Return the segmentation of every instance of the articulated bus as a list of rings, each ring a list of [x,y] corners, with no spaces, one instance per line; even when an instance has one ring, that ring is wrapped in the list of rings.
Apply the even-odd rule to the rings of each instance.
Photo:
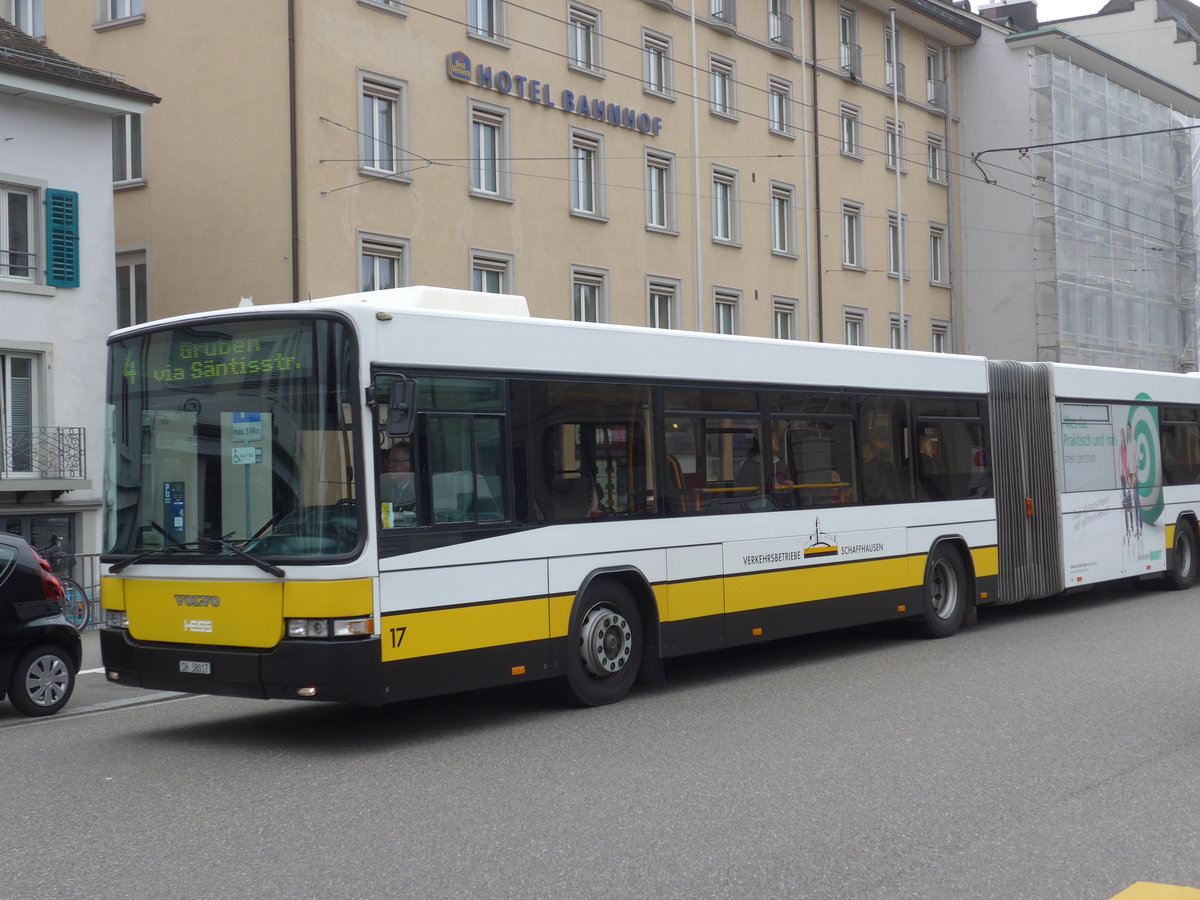
[[[1200,381],[1197,377],[533,319],[521,297],[415,287],[175,318],[122,330],[110,337],[102,653],[109,680],[148,688],[262,698],[305,698],[371,704],[552,677],[572,701],[591,706],[615,701],[669,657],[872,622],[900,620],[927,636],[949,637],[982,606],[1015,602],[1118,579],[1156,579],[1182,589],[1195,580],[1200,482]]]

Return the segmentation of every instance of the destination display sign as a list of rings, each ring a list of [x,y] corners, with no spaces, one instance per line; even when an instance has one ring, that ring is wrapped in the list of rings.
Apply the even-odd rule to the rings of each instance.
[[[238,323],[210,336],[196,333],[194,328],[186,333],[160,333],[129,341],[127,350],[121,363],[121,375],[128,386],[143,388],[157,386],[197,387],[207,384],[238,382],[263,376],[302,377],[312,373],[311,345],[312,325],[305,323]]]

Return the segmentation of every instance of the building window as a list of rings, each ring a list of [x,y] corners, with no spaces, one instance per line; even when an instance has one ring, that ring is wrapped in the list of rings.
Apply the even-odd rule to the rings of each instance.
[[[0,350],[0,449],[0,474],[29,474],[37,470],[34,449],[34,435],[39,423],[41,402],[40,373],[41,355]]]
[[[866,311],[861,309],[844,308],[843,315],[843,338],[846,345],[862,346],[866,344]]]
[[[710,17],[718,22],[722,22],[730,26],[736,26],[736,0],[710,0]]]
[[[929,105],[944,110],[948,109],[948,86],[945,70],[945,56],[940,48],[926,46],[926,100]]]
[[[468,34],[473,37],[499,41],[503,41],[506,31],[505,27],[506,3],[502,0],[468,0]]]
[[[26,34],[36,38],[44,38],[45,34],[44,19],[44,0],[5,0],[0,6],[0,13],[6,18],[18,29]]]
[[[738,175],[735,170],[714,167],[712,171],[712,216],[713,240],[719,242],[736,243],[740,236],[739,218]]]
[[[669,36],[647,31],[643,33],[644,90],[651,93],[670,97],[673,93],[672,41]]]
[[[902,62],[902,50],[899,29],[894,32],[890,25],[885,25],[884,34],[884,82],[886,87],[895,88],[897,92],[901,94],[905,93],[905,68]]]
[[[944,225],[931,224],[929,231],[930,269],[930,282],[935,285],[944,286],[948,285],[947,270],[947,244],[946,229]]]
[[[600,26],[601,12],[581,4],[571,3],[568,10],[568,59],[571,67],[596,75],[602,74]]]
[[[116,319],[118,329],[149,321],[148,279],[146,255],[145,251],[116,254]]]
[[[843,201],[841,210],[842,220],[842,231],[843,267],[863,270],[865,267],[863,245],[863,208],[860,203],[849,201]]]
[[[121,116],[114,116],[112,120],[112,141],[113,181],[115,185],[124,185],[144,182],[143,167],[144,151],[143,128],[143,117],[139,114],[128,114]]]
[[[790,256],[795,256],[795,221],[794,202],[795,190],[793,186],[775,182],[771,183],[771,221],[772,253]]]
[[[931,352],[946,353],[950,352],[949,337],[949,323],[936,321],[932,323],[931,334]]]
[[[769,129],[774,133],[788,136],[792,135],[792,86],[790,82],[773,77],[769,79],[768,102],[768,117]]]
[[[896,212],[889,212],[887,228],[888,238],[888,274],[893,277],[908,276],[907,255],[907,215],[897,218]]]
[[[360,130],[362,134],[361,168],[372,173],[381,173],[394,176],[401,174],[398,149],[400,145],[406,95],[406,83],[399,80],[364,75],[360,77],[361,87],[361,119]]]
[[[947,184],[946,150],[944,137],[937,135],[927,135],[927,165],[928,179],[933,182],[941,184]]]
[[[607,320],[607,271],[572,267],[572,320],[583,322],[602,322]]]
[[[768,38],[771,43],[781,47],[793,48],[793,19],[788,13],[789,7],[788,0],[768,0]]]
[[[570,152],[571,208],[573,213],[596,217],[604,215],[605,210],[603,184],[602,155],[603,142],[601,136],[572,131]]]
[[[676,225],[674,170],[674,156],[665,153],[647,150],[645,155],[646,177],[646,201],[647,227],[674,232]]]
[[[655,328],[669,329],[678,327],[677,316],[678,295],[680,287],[677,281],[668,281],[653,279],[648,281],[647,289],[648,295],[648,311],[647,322],[650,327]]]
[[[732,118],[736,118],[736,94],[735,65],[733,61],[725,58],[710,56],[710,111],[714,114]]]
[[[408,268],[410,253],[410,243],[407,239],[381,235],[359,233],[360,251],[360,290],[365,291],[382,290],[405,286],[409,283]]]
[[[104,0],[103,11],[104,21],[117,21],[143,15],[144,13],[143,0]]]
[[[895,120],[888,118],[885,123],[884,140],[884,148],[885,166],[889,169],[894,170],[898,169],[903,174],[906,170],[904,140],[904,122],[897,123]]]
[[[910,341],[911,323],[911,316],[904,316],[905,332],[903,336],[901,335],[900,324],[900,319],[898,314],[893,313],[889,315],[889,346],[893,349],[907,349],[912,346]]]
[[[38,270],[36,230],[37,191],[26,188],[0,184],[0,278],[33,281]]]
[[[740,294],[734,291],[722,290],[716,290],[714,296],[713,329],[715,333],[730,335],[740,333],[739,321],[740,305]]]
[[[862,73],[861,46],[858,41],[858,24],[856,11],[843,6],[839,11],[839,62],[841,69],[855,77],[860,77]]]
[[[840,107],[840,148],[843,155],[862,160],[861,129],[860,110],[857,106],[843,103]]]
[[[509,181],[507,169],[503,162],[508,157],[508,110],[472,101],[470,111],[471,191],[477,195],[499,198],[509,198]]]
[[[797,304],[792,300],[774,299],[773,304],[773,335],[776,339],[785,340],[793,340],[797,339],[795,324]]]
[[[471,256],[471,278],[472,290],[489,293],[513,293],[513,279],[512,275],[513,259],[512,255],[478,251],[472,251]]]

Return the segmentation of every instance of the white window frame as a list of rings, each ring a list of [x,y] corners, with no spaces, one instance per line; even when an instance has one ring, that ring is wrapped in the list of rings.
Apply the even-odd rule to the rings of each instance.
[[[121,22],[144,17],[144,0],[99,0],[100,22]]]
[[[24,33],[32,37],[41,39],[45,37],[44,0],[5,0],[0,6],[0,14],[14,26]]]
[[[361,154],[359,168],[362,173],[410,183],[411,177],[407,171],[406,156],[401,147],[407,133],[407,107],[408,87],[406,81],[375,73],[359,71]],[[381,124],[380,115],[386,112],[388,121]]]
[[[841,69],[857,77],[861,77],[861,47],[859,41],[858,16],[856,9],[840,5],[838,21],[839,63]]]
[[[768,123],[769,131],[774,134],[787,137],[793,137],[792,116],[792,82],[770,75],[768,86]]]
[[[115,298],[117,313],[117,328],[136,324],[141,324],[151,319],[149,290],[150,286],[148,256],[146,248],[118,251],[115,256],[116,286]],[[127,270],[123,279],[122,270]]]
[[[795,202],[796,190],[793,185],[772,181],[770,185],[771,250],[772,254],[793,258],[797,257]]]
[[[568,6],[567,23],[568,45],[567,49],[568,65],[572,70],[598,77],[603,77],[603,43],[601,27],[602,18],[599,10],[581,3],[571,2]]]
[[[571,300],[571,319],[576,321],[601,323],[609,321],[608,309],[609,305],[609,272],[605,269],[572,265],[571,270],[572,295]],[[588,316],[589,312],[593,313],[594,317]]]
[[[9,432],[10,437],[14,428],[28,429],[31,436],[43,423],[45,401],[43,369],[45,363],[45,354],[14,349],[0,348],[0,429]],[[7,449],[7,458],[0,456],[0,473],[6,478],[29,478],[37,476],[36,465],[32,457],[32,448],[27,449],[29,456],[29,467],[20,464],[14,455],[18,448],[18,442],[10,439],[1,442]],[[13,363],[18,360],[28,365],[28,392],[14,393],[14,382],[18,376],[13,375]],[[23,414],[19,423],[14,421],[14,410]]]
[[[510,113],[508,109],[473,99],[469,104],[470,196],[495,200],[511,200],[511,177],[507,164],[511,154]]]
[[[853,307],[843,307],[843,343],[850,346],[866,346],[868,342],[867,331],[867,311],[861,308]]]
[[[392,287],[403,287],[411,284],[410,270],[411,240],[407,238],[368,232],[358,232],[359,290],[364,292],[385,289],[380,275],[386,271],[391,274]],[[370,269],[368,278],[368,264]]]
[[[887,219],[887,270],[889,277],[903,277],[908,280],[910,274],[908,263],[908,215],[902,215],[898,218],[895,211],[889,211]]]
[[[643,29],[643,89],[646,93],[665,98],[674,98],[673,47],[672,38],[661,33]]]
[[[647,325],[652,328],[669,329],[679,328],[679,297],[682,283],[678,280],[651,276],[647,278]]]
[[[726,57],[710,54],[709,60],[710,88],[710,113],[716,116],[733,120],[738,120],[737,99],[736,66],[735,61]]]
[[[937,223],[929,223],[930,284],[941,287],[949,287],[948,267],[948,231],[947,226]]]
[[[898,24],[894,32],[890,23],[885,21],[884,28],[883,52],[884,68],[884,87],[891,89],[894,83],[899,94],[905,95],[905,71],[903,61],[903,55],[902,32]]]
[[[930,133],[927,137],[926,151],[927,173],[928,180],[933,183],[943,185],[948,184],[947,155],[944,136]]]
[[[865,272],[864,217],[864,206],[861,202],[844,199],[841,204],[842,233],[842,262],[843,268]]]
[[[571,215],[603,219],[606,213],[605,171],[604,158],[604,140],[602,135],[571,128],[570,133],[569,171]]]
[[[6,290],[44,284],[45,252],[43,231],[44,227],[43,204],[46,186],[23,183],[0,182],[0,287]],[[12,220],[14,203],[9,201],[12,196],[24,197],[24,244],[14,250],[9,242],[15,230]],[[15,256],[24,261],[16,265],[12,264]]]
[[[648,230],[658,231],[673,234],[677,233],[677,221],[674,154],[659,150],[654,150],[647,148],[644,152],[646,179],[646,226]]]
[[[113,143],[113,182],[115,189],[145,184],[145,117],[138,112],[112,117]]]
[[[934,319],[931,323],[931,341],[930,346],[932,352],[943,353],[952,353],[950,323],[948,322]]]
[[[861,126],[861,109],[856,105],[843,102],[840,106],[840,132],[839,137],[840,151],[843,156],[859,160],[863,160]]]
[[[472,38],[507,46],[507,3],[502,0],[467,0],[467,35]]]
[[[900,328],[900,318],[898,313],[889,313],[889,347],[892,349],[911,349],[911,316],[905,315],[904,319],[905,331],[904,337],[908,339],[906,344],[900,343],[901,339]]]
[[[898,169],[901,174],[905,174],[907,170],[905,155],[905,124],[889,117],[885,120],[884,139],[884,160],[886,168],[893,171]]]
[[[719,334],[741,334],[741,312],[742,292],[727,288],[714,288],[713,295],[713,332]]]
[[[926,86],[926,104],[943,109],[942,103],[943,99],[938,96],[939,91],[938,84],[942,85],[942,92],[947,94],[943,102],[948,108],[948,91],[945,60],[946,56],[943,48],[926,44],[925,74]]]
[[[713,165],[711,178],[712,200],[711,209],[713,242],[731,245],[738,245],[740,241],[740,213],[739,174],[736,170]]]
[[[798,301],[792,299],[772,297],[772,333],[774,338],[780,340],[799,340],[796,327],[798,305]]]
[[[470,253],[470,270],[469,274],[472,290],[481,292],[511,294],[515,293],[515,275],[514,271],[515,259],[513,254],[477,249],[472,249]]]

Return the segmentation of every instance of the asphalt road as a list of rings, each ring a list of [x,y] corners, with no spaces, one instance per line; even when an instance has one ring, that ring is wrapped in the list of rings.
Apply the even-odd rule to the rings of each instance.
[[[1109,899],[1138,881],[1200,887],[1200,588],[1179,594],[1124,588],[982,612],[979,624],[946,641],[916,640],[883,628],[860,629],[673,661],[664,687],[640,689],[619,705],[592,710],[562,710],[542,689],[503,689],[368,710],[328,705],[153,694],[106,684],[101,674],[84,675],[69,708],[53,719],[29,721],[0,706],[0,897],[516,897],[1089,898]],[[98,665],[92,637],[85,665]]]

